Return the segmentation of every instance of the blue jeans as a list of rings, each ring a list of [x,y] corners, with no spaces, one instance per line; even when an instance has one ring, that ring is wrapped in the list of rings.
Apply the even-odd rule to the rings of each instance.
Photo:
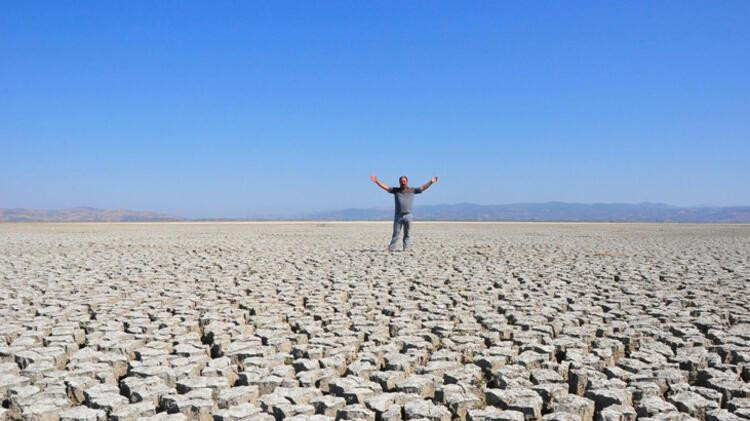
[[[396,251],[398,241],[402,225],[404,233],[403,242],[403,249],[407,251],[410,241],[410,230],[412,219],[411,212],[406,214],[396,214],[394,218],[393,229],[393,233],[389,248],[391,252],[392,251]]]

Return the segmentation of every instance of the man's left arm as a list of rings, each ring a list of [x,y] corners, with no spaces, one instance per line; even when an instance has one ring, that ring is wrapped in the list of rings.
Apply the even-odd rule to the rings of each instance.
[[[429,181],[420,187],[419,190],[420,193],[428,189],[430,186],[438,181],[438,177],[437,176],[433,176],[430,181]]]

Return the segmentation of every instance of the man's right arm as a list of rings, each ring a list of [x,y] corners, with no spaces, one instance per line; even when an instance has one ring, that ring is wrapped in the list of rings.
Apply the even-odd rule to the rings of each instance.
[[[373,182],[374,182],[380,187],[387,192],[391,192],[391,188],[387,185],[382,182],[374,175],[373,175],[370,177]]]

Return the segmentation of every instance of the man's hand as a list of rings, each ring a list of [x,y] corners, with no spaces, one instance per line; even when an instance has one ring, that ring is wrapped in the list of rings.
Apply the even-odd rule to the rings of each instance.
[[[379,180],[378,179],[376,175],[372,175],[371,174],[370,179],[374,182],[385,191],[389,192],[390,188],[389,186],[383,183]]]
[[[430,187],[430,186],[438,181],[438,177],[437,176],[433,176],[429,181],[422,186],[421,185],[421,190],[424,191]]]

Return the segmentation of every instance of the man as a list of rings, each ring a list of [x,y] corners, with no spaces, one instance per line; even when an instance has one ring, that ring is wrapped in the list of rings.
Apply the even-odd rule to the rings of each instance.
[[[395,195],[395,212],[393,228],[393,233],[389,248],[390,252],[395,252],[396,250],[401,228],[403,226],[404,235],[403,240],[403,250],[406,251],[409,245],[410,239],[410,230],[412,219],[412,207],[414,195],[421,193],[438,181],[438,177],[432,177],[432,179],[420,187],[414,188],[408,186],[408,178],[404,176],[399,177],[399,187],[395,188],[390,187],[382,182],[373,174],[370,179],[387,192]]]

